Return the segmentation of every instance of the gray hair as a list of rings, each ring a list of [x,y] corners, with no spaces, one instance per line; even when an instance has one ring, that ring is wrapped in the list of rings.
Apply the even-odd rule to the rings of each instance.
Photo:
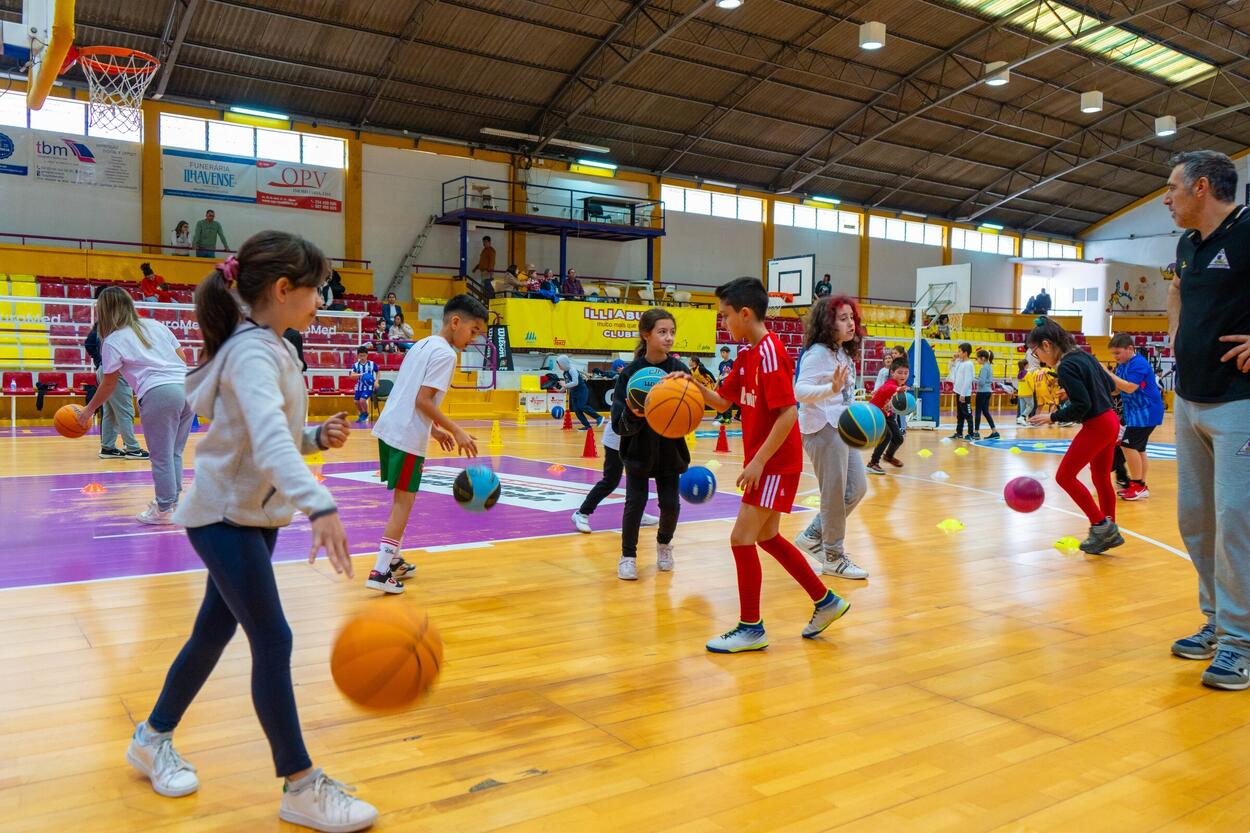
[[[1238,179],[1236,168],[1231,158],[1222,152],[1207,150],[1178,153],[1172,156],[1170,162],[1171,167],[1183,166],[1182,179],[1187,187],[1192,188],[1198,179],[1205,177],[1215,199],[1221,202],[1235,202]]]

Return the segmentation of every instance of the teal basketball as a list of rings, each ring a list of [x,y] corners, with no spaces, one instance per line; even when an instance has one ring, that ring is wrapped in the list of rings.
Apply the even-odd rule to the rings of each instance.
[[[493,507],[497,502],[501,494],[501,484],[497,476],[488,466],[471,466],[458,473],[453,482],[453,497],[464,508],[473,512],[483,512]]]
[[[647,367],[639,370],[632,375],[627,384],[627,396],[629,404],[639,411],[645,411],[646,398],[652,387],[667,375],[664,371],[654,367]]]
[[[903,415],[908,415],[914,412],[916,407],[916,401],[914,395],[908,392],[900,391],[893,396],[891,402],[892,406],[896,413]]]
[[[847,444],[855,448],[862,448],[874,446],[879,442],[885,430],[885,415],[879,408],[869,403],[859,402],[848,407],[839,418],[838,425],[839,434]]]

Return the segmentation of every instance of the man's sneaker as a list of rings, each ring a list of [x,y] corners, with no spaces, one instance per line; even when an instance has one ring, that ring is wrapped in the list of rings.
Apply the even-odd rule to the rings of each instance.
[[[126,457],[126,453],[122,450],[114,447],[101,447],[98,456],[101,459],[123,459]]]
[[[982,438],[978,431],[967,434],[966,439],[972,441],[978,441],[982,439]]]
[[[827,576],[836,576],[848,579],[863,580],[869,578],[869,571],[855,564],[850,557],[845,554],[839,555],[827,555],[821,566],[820,573]]]
[[[390,572],[382,573],[372,569],[365,584],[366,588],[382,592],[388,594],[400,594],[404,592],[404,585],[393,577]]]
[[[735,653],[761,650],[767,648],[768,644],[767,636],[762,624],[754,625],[747,625],[740,622],[733,629],[707,642],[706,648],[709,652],[720,653]]]
[[[151,502],[145,510],[136,516],[136,520],[142,523],[152,525],[169,525],[173,524],[172,516],[176,505],[166,510],[160,510],[156,502]]]
[[[1081,551],[1090,554],[1099,554],[1110,549],[1124,544],[1124,539],[1114,521],[1107,519],[1102,522],[1090,527],[1089,537],[1080,543],[1079,547]]]
[[[823,559],[824,554],[823,547],[823,540],[819,537],[809,535],[806,529],[804,532],[794,539],[794,544],[801,550],[819,559]]]
[[[150,460],[150,456],[149,452],[141,448],[133,450],[128,450],[124,452],[124,457],[129,460]]]
[[[400,556],[390,562],[389,567],[390,574],[393,579],[400,582],[415,577],[416,569],[415,564],[404,561]]]
[[[1121,498],[1127,501],[1136,501],[1150,496],[1149,490],[1144,483],[1136,482],[1130,482],[1129,486],[1119,494]]]
[[[350,833],[368,828],[376,821],[378,813],[375,807],[350,795],[355,789],[333,779],[318,770],[314,782],[298,790],[291,790],[289,783],[284,784],[279,815],[282,820],[326,833]]]
[[[1000,439],[1001,437],[1000,433],[995,430],[990,434],[988,435],[987,439],[992,440]]]
[[[589,516],[582,514],[579,510],[572,514],[571,518],[574,528],[581,533],[592,533],[593,531],[590,525]]]
[[[885,457],[885,462],[896,468],[901,468],[904,466],[903,462],[893,457]]]
[[[645,527],[656,526],[659,524],[659,517],[657,516],[644,513],[641,520],[640,525]]]
[[[1246,657],[1230,649],[1220,648],[1216,653],[1214,660],[1202,674],[1201,681],[1206,686],[1219,689],[1240,691],[1250,688],[1250,664]]]
[[[666,572],[672,571],[674,567],[673,548],[672,544],[663,544],[657,543],[657,571]]]
[[[618,563],[618,572],[617,570],[618,579],[626,581],[636,581],[638,577],[637,572],[636,558],[628,558],[622,557]]]
[[[126,754],[126,760],[136,769],[148,777],[154,790],[161,795],[169,797],[180,797],[196,792],[198,788],[198,778],[194,767],[182,759],[173,747],[171,735],[151,733],[146,726],[146,721],[137,726]]]
[[[957,433],[952,435],[947,439],[954,440],[964,440],[965,436],[961,434]]]
[[[867,471],[873,474],[884,475],[886,471],[879,464],[870,462],[866,467]]]
[[[1180,658],[1194,660],[1211,659],[1215,654],[1218,641],[1215,629],[1212,625],[1206,624],[1196,633],[1190,636],[1176,640],[1171,647],[1171,653]]]
[[[830,624],[843,616],[849,609],[850,605],[849,601],[829,591],[825,600],[816,606],[809,624],[802,631],[803,638],[814,638],[824,631]]]

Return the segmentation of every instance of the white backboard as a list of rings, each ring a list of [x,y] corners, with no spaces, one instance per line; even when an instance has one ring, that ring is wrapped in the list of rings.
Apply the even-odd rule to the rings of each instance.
[[[769,260],[766,287],[769,292],[783,292],[793,295],[793,301],[788,303],[783,300],[779,303],[770,302],[770,306],[793,307],[809,306],[813,299],[815,264],[815,254],[808,254],[775,258]]]
[[[917,268],[915,300],[927,308],[930,302],[937,300],[950,303],[944,312],[948,314],[967,313],[970,309],[971,263]]]

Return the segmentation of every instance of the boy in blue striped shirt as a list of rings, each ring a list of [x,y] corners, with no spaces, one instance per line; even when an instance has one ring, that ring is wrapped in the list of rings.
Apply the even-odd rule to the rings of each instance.
[[[372,396],[378,372],[378,367],[376,363],[368,359],[368,348],[361,346],[357,352],[357,360],[351,367],[350,376],[356,380],[354,398],[358,413],[356,421],[359,425],[368,421],[369,403]]]

